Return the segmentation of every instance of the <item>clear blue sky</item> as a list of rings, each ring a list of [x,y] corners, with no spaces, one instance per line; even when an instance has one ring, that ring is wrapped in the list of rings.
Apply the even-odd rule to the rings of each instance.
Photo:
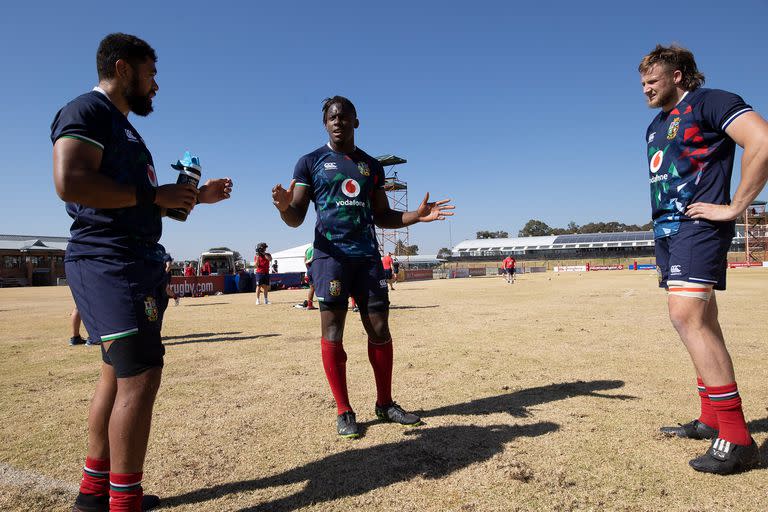
[[[69,100],[96,85],[95,52],[101,37],[115,30],[137,34],[157,50],[160,89],[149,118],[130,117],[152,151],[161,183],[176,180],[170,165],[188,149],[200,156],[206,177],[231,176],[236,184],[231,201],[197,209],[186,223],[165,220],[163,243],[176,258],[194,258],[202,249],[225,244],[252,258],[255,242],[267,241],[274,252],[311,240],[314,212],[298,230],[284,226],[271,203],[270,190],[277,181],[287,185],[297,158],[326,142],[320,112],[322,98],[340,93],[355,101],[361,123],[356,143],[372,155],[393,153],[409,159],[399,175],[408,182],[412,207],[429,190],[434,198],[451,197],[458,208],[450,229],[454,244],[482,229],[503,229],[514,235],[530,217],[554,226],[610,220],[641,224],[650,218],[644,132],[654,113],[645,106],[636,70],[639,59],[657,43],[677,42],[693,50],[708,86],[737,92],[764,115],[768,114],[768,40],[765,36],[768,7],[765,1],[632,3],[608,2],[442,2],[151,2],[15,2],[0,9],[0,51],[3,73],[0,82],[0,173],[5,187],[0,207],[1,233],[67,236],[70,221],[52,186],[49,126],[55,112]],[[449,244],[449,226],[446,222],[412,226],[411,239],[425,255]]]

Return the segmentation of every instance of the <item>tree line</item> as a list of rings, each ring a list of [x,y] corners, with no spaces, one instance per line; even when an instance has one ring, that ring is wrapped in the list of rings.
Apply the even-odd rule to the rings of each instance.
[[[627,224],[616,221],[604,222],[591,222],[583,225],[579,225],[572,221],[564,228],[558,227],[552,227],[540,220],[536,219],[530,219],[518,233],[517,237],[546,236],[572,234],[609,233],[631,231],[647,231],[653,228],[652,220],[644,225],[631,224]],[[505,231],[498,231],[482,230],[476,232],[476,239],[508,238],[509,234]]]

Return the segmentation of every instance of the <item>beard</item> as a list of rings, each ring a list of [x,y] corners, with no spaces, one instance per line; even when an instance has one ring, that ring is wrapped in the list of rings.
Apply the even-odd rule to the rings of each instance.
[[[656,95],[652,100],[648,99],[648,104],[649,108],[660,108],[674,100],[676,91],[674,88],[665,91],[659,91]]]
[[[134,79],[126,88],[125,93],[125,97],[131,112],[132,112],[139,116],[146,116],[153,112],[152,99],[149,94],[141,94],[138,92],[140,84],[138,79]]]

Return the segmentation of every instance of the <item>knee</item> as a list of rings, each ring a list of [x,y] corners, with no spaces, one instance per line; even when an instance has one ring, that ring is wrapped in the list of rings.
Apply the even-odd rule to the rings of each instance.
[[[123,379],[119,379],[116,401],[119,407],[141,406],[154,401],[160,386],[161,378],[161,369],[154,368],[134,377]]]
[[[330,326],[326,328],[324,334],[324,338],[329,341],[334,342],[341,342],[343,335],[343,330],[336,326]]]
[[[701,319],[695,314],[689,310],[682,308],[674,308],[670,307],[669,312],[669,317],[674,328],[681,334],[696,328],[701,324]]]

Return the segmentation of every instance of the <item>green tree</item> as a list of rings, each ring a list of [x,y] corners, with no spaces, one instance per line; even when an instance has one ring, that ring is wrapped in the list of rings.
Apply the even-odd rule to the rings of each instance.
[[[451,257],[452,253],[451,249],[445,247],[438,250],[436,257],[439,259],[448,259]]]
[[[476,232],[476,237],[479,239],[509,238],[508,232],[499,230],[500,231],[493,231],[483,230]]]
[[[553,229],[545,223],[539,220],[535,219],[530,219],[519,232],[518,236],[522,237],[537,236],[547,236],[553,234]]]
[[[418,245],[406,245],[402,240],[398,240],[395,245],[394,251],[394,255],[399,256],[410,256],[417,255],[419,250]]]

